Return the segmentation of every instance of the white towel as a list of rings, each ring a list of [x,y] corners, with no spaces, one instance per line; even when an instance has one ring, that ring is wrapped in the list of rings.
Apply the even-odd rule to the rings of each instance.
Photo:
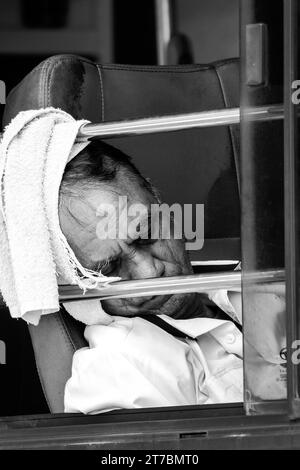
[[[77,284],[84,290],[101,286],[120,278],[108,278],[102,274],[85,269],[79,262],[60,229],[58,210],[59,189],[66,164],[90,142],[76,139],[80,126],[87,121],[77,121],[67,113],[59,109],[48,108],[20,112],[5,129],[0,146],[0,262],[0,290],[5,301],[9,308],[12,317],[21,317],[28,322],[37,325],[41,315],[59,311],[58,280],[70,284]],[[87,324],[96,323],[93,313],[93,321],[86,320]]]

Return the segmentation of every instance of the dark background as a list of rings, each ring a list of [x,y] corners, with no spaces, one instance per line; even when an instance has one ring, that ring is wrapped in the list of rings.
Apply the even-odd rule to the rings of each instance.
[[[58,53],[72,53],[82,55],[100,62],[145,65],[157,64],[154,0],[2,0],[0,18],[0,79],[5,82],[7,93],[28,73],[45,58]],[[238,8],[239,0],[174,0],[174,6],[176,21],[176,29],[187,36],[191,44],[193,61],[197,63],[205,63],[225,58],[238,56]],[[95,39],[87,40],[85,36],[95,30]],[[65,33],[73,35],[67,44],[65,40]],[[3,105],[0,105],[0,119],[2,122]]]

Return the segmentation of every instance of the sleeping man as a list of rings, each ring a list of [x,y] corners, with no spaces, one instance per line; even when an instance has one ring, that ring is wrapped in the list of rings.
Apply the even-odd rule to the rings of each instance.
[[[66,385],[65,394],[65,411],[71,412],[98,413],[112,409],[236,402],[243,400],[243,372],[240,294],[220,291],[207,295],[195,293],[167,295],[80,302],[80,309],[96,308],[104,312],[100,324],[85,327],[85,336],[90,346],[76,352],[73,359],[72,375]],[[157,194],[151,185],[138,171],[129,158],[120,151],[100,142],[92,142],[72,160],[67,164],[60,189],[59,215],[61,228],[78,259],[85,268],[100,271],[107,276],[119,277],[123,280],[131,280],[192,274],[192,268],[183,241],[174,236],[174,223],[171,219],[170,236],[165,238],[161,232],[160,219],[149,221],[151,205],[159,203]],[[264,383],[271,384],[272,398],[284,394],[285,386],[276,380],[278,361],[273,362],[268,356],[268,366],[260,368],[262,373],[257,386],[257,394],[263,396],[265,392]],[[109,207],[118,208],[120,199],[125,197],[129,207],[136,205],[145,209],[139,217],[134,216],[129,224],[116,209],[107,217]],[[248,344],[259,357],[265,352],[260,349],[260,339],[256,338]],[[268,346],[274,357],[278,355],[275,345]],[[76,302],[64,305],[67,310],[76,308]],[[121,232],[113,230],[116,226],[121,227]],[[282,300],[278,310],[284,310]],[[153,228],[158,236],[153,237]]]

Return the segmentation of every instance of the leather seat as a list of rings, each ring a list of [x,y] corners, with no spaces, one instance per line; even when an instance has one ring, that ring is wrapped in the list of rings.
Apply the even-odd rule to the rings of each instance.
[[[96,64],[87,59],[71,55],[60,55],[49,58],[34,69],[8,96],[4,114],[4,126],[20,111],[50,106],[62,108],[78,119],[85,118],[95,123],[115,120],[211,110],[239,106],[239,64],[237,59],[222,61],[207,65],[175,66],[168,67],[109,65]],[[187,130],[174,133],[112,139],[111,143],[131,155],[143,174],[150,177],[155,185],[160,189],[164,200],[169,203],[205,203],[205,239],[216,257],[236,258],[239,254],[240,217],[238,171],[239,151],[239,139],[237,126]],[[62,310],[56,314],[43,317],[38,327],[29,326],[41,383],[51,412],[62,412],[64,386],[71,373],[72,356],[75,350],[85,345],[83,326],[71,318]],[[205,257],[211,257],[212,251],[208,251]],[[192,256],[202,256],[201,252]]]

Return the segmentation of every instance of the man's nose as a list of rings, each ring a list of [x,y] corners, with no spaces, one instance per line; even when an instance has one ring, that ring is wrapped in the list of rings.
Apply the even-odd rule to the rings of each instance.
[[[158,259],[154,257],[149,253],[142,251],[135,253],[134,259],[132,259],[129,268],[129,275],[130,279],[142,279],[158,277],[163,277],[165,270],[165,264]],[[128,300],[132,306],[139,307],[148,302],[154,297],[152,296],[145,297],[141,297],[133,298],[128,299]]]
[[[164,263],[160,260],[156,258],[150,253],[145,250],[137,250],[133,259],[130,260],[129,267],[129,279],[144,279],[158,277],[162,277],[165,271],[165,267]]]

